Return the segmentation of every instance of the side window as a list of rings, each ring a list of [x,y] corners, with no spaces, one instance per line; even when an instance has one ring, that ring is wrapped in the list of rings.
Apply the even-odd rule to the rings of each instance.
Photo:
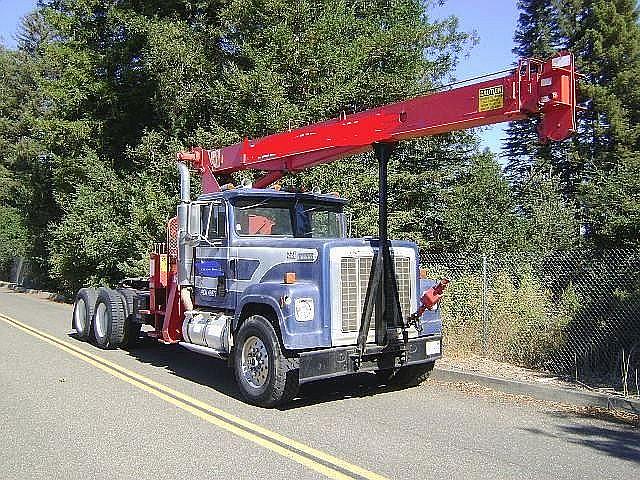
[[[226,210],[224,204],[213,204],[202,205],[201,218],[201,232],[203,236],[209,240],[217,240],[225,238],[226,230]]]

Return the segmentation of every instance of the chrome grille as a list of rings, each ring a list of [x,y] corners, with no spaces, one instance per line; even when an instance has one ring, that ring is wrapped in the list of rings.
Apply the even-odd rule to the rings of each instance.
[[[360,257],[341,257],[341,295],[342,333],[349,333],[358,331],[364,305],[373,258],[369,256]],[[410,315],[411,301],[411,262],[409,257],[397,256],[394,260],[401,309],[403,317]],[[371,322],[371,329],[375,329],[374,322]]]
[[[342,305],[342,325],[343,331],[353,331],[357,330],[358,316],[358,309],[360,290],[358,279],[358,270],[356,266],[357,263],[355,258],[342,258],[341,263],[341,273],[342,283],[341,287]]]

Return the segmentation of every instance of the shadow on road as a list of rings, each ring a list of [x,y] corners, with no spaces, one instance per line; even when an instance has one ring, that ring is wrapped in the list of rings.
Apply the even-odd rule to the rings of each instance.
[[[640,432],[637,428],[624,424],[617,426],[611,426],[576,424],[565,424],[557,426],[561,433],[556,433],[535,428],[525,428],[524,430],[535,434],[562,439],[570,443],[582,446],[586,446],[614,457],[640,464]],[[584,415],[572,413],[562,413],[556,412],[552,416],[569,420],[586,417],[592,417],[592,415]]]
[[[144,338],[134,347],[127,349],[129,355],[141,362],[164,369],[177,376],[213,389],[220,393],[238,400],[244,401],[240,392],[237,387],[232,369],[227,366],[227,362],[195,353],[177,345],[163,345],[150,338]],[[384,386],[380,386],[373,374],[365,373],[338,378],[313,382],[302,385],[298,397],[291,403],[278,407],[281,411],[305,407],[321,403],[346,399],[369,396],[380,393],[392,391],[392,389]],[[76,334],[69,334],[71,338]]]

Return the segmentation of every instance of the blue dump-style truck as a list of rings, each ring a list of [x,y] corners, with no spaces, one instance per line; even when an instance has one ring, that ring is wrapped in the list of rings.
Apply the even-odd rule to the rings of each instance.
[[[441,320],[437,307],[427,310],[408,329],[404,341],[401,326],[388,329],[385,345],[375,344],[375,323],[371,322],[364,351],[359,351],[357,342],[374,256],[378,251],[378,240],[374,238],[348,238],[344,211],[346,200],[335,195],[310,193],[294,193],[270,189],[236,188],[201,196],[190,202],[185,186],[178,214],[178,232],[173,253],[162,244],[151,255],[151,274],[149,279],[125,279],[118,288],[81,289],[76,298],[72,324],[80,337],[93,340],[101,347],[131,346],[138,338],[142,323],[154,328],[145,333],[166,343],[175,343],[199,353],[227,360],[234,369],[240,392],[252,403],[270,407],[293,399],[301,383],[360,372],[375,372],[382,382],[399,386],[419,384],[429,374],[441,352]],[[414,242],[392,241],[390,246],[396,275],[401,314],[406,318],[418,311],[421,295],[436,283],[420,277],[418,249]],[[179,318],[174,335],[166,334],[172,327],[172,317]],[[172,313],[169,290],[173,284],[175,288]]]

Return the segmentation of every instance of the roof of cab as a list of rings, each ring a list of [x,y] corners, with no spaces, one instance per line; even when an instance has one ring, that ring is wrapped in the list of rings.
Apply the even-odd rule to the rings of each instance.
[[[292,198],[296,198],[322,202],[326,202],[346,204],[347,200],[338,196],[329,194],[317,194],[309,192],[299,193],[280,191],[273,189],[236,188],[219,192],[203,194],[197,198],[198,201],[215,200],[221,197],[228,201],[238,197],[245,197],[249,196],[256,197],[275,197],[283,199]]]

